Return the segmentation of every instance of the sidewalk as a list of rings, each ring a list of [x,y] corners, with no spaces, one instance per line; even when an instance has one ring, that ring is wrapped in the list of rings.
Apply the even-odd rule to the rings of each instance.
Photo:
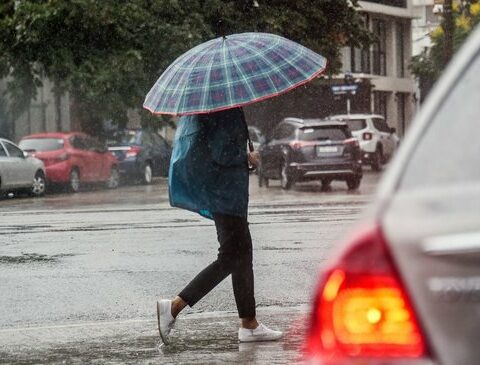
[[[172,343],[167,346],[161,345],[156,325],[156,318],[146,319],[92,322],[25,328],[0,329],[0,364],[7,364],[302,364],[301,351],[307,315],[307,307],[298,308],[258,308],[258,318],[270,327],[284,331],[285,335],[282,341],[261,343],[239,344],[237,339],[238,321],[236,314],[228,312],[193,314],[183,316],[178,320],[171,337]]]

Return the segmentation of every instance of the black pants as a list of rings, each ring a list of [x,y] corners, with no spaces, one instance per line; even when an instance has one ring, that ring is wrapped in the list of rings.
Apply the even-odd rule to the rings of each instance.
[[[220,214],[214,214],[214,220],[217,232],[217,236],[220,246],[218,253],[217,260],[213,262],[203,270],[183,289],[179,295],[190,307],[196,303],[208,293],[229,275],[231,274],[234,294],[238,312],[240,318],[255,318],[254,279],[252,263],[252,242],[247,220],[243,218],[235,216]]]

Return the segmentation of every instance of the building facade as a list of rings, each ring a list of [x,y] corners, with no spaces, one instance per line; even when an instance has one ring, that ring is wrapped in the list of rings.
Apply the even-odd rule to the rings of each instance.
[[[387,120],[388,124],[397,129],[398,134],[402,136],[408,127],[418,106],[417,87],[408,67],[412,56],[412,23],[415,13],[412,0],[378,0],[374,1],[359,1],[359,10],[364,18],[365,24],[375,36],[375,40],[369,49],[347,48],[343,49],[343,72],[350,73],[356,81],[370,86],[369,110],[363,110],[363,112],[371,112],[383,115]]]
[[[0,101],[0,135],[17,142],[21,138],[26,135],[35,133],[61,131],[67,131],[71,130],[70,106],[70,99],[68,93],[64,94],[61,98],[56,99],[52,90],[53,85],[48,79],[44,79],[42,87],[39,87],[37,91],[37,97],[31,101],[30,106],[20,116],[13,116],[8,111],[8,100],[5,93],[6,87],[8,80],[0,80],[0,94],[2,98]]]

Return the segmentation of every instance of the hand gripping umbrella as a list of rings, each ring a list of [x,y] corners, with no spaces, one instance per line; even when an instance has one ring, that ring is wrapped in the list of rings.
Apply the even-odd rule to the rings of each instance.
[[[155,114],[186,115],[208,113],[243,106],[279,95],[297,87],[315,78],[324,71],[327,63],[325,58],[297,43],[276,35],[264,33],[242,33],[214,39],[194,47],[175,60],[160,77],[147,95],[143,107]]]

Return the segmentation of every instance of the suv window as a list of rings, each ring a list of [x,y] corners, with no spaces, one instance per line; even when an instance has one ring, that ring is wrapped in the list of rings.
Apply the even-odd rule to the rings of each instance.
[[[366,121],[363,119],[353,119],[347,121],[349,127],[351,131],[357,131],[366,128]]]
[[[153,133],[152,136],[154,143],[158,145],[160,148],[164,149],[168,149],[169,145],[168,144],[163,137],[162,137],[156,133]]]
[[[64,144],[63,140],[58,138],[34,138],[30,139],[25,139],[20,141],[19,145],[23,150],[28,151],[49,151],[58,150],[63,148]]]
[[[0,142],[0,157],[4,157],[7,156],[6,153],[6,151],[5,151],[3,146]]]
[[[390,131],[390,129],[387,124],[383,119],[377,118],[373,118],[372,120],[375,128],[381,132],[384,132],[389,133]]]
[[[458,78],[457,82],[451,89],[450,94],[443,103],[439,104],[437,111],[416,147],[412,156],[406,167],[401,184],[400,189],[427,188],[434,186],[461,184],[475,182],[480,183],[480,144],[475,142],[474,136],[478,135],[478,117],[480,110],[479,100],[480,96],[480,57],[478,53],[476,58],[464,73]],[[467,136],[471,136],[469,142]]]
[[[299,138],[300,140],[309,141],[325,141],[329,140],[334,141],[343,141],[351,136],[347,128],[348,127],[336,126],[327,126],[323,127],[306,127],[300,129]]]
[[[153,143],[152,135],[148,132],[143,131],[141,139],[142,139],[142,143],[140,143],[144,146],[151,146]]]
[[[292,137],[293,137],[295,131],[295,127],[289,124],[283,123],[278,126],[275,131],[273,137],[276,140],[286,139]]]
[[[22,150],[12,144],[8,142],[5,142],[4,144],[7,151],[11,158],[12,157],[16,157],[23,158],[24,156],[24,154]]]

